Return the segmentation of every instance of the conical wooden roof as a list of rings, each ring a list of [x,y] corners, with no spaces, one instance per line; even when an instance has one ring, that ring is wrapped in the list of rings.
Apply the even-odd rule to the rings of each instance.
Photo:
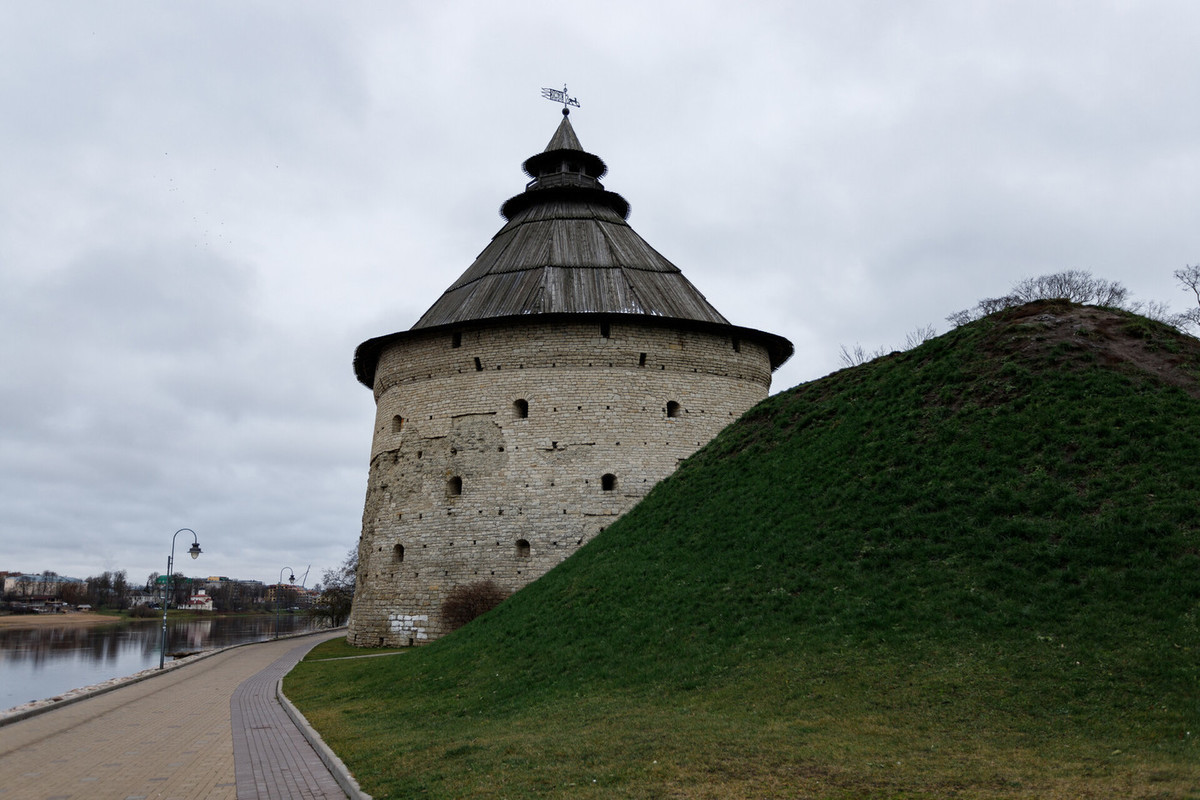
[[[523,166],[531,178],[524,191],[505,202],[500,211],[507,222],[468,268],[410,329],[414,331],[534,316],[631,315],[678,321],[686,327],[727,328],[731,334],[763,339],[771,354],[772,369],[792,355],[792,344],[780,336],[732,326],[683,275],[681,270],[650,246],[627,223],[629,205],[620,195],[606,190],[599,180],[607,170],[601,158],[584,151],[564,109],[564,117],[544,151],[527,159]],[[376,361],[382,347],[404,334],[394,334],[366,341],[356,351],[355,368],[361,382],[372,385]]]
[[[526,171],[533,178],[523,192],[505,203],[501,211],[507,222],[469,268],[415,324],[414,329],[475,321],[486,318],[545,314],[644,314],[676,319],[729,324],[676,267],[641,238],[627,223],[628,203],[618,195],[605,190],[599,179],[605,170],[603,160],[583,150],[566,115],[545,150],[524,162]]]

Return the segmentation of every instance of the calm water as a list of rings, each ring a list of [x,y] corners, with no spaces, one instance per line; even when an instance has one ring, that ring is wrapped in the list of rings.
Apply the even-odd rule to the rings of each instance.
[[[87,628],[48,628],[0,631],[0,711],[34,700],[48,698],[72,689],[91,685],[158,666],[162,622],[160,618]],[[206,650],[230,645],[271,639],[274,635],[275,618],[271,616],[169,620],[167,653]],[[285,615],[279,618],[280,635],[314,629],[315,625],[307,615]]]

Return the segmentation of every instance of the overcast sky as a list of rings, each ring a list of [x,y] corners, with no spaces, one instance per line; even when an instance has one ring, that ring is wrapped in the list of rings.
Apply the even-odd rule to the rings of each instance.
[[[631,202],[630,225],[683,272],[731,322],[788,336],[797,354],[775,374],[774,392],[837,370],[840,345],[892,348],[921,325],[947,330],[946,316],[1029,276],[1076,268],[1125,284],[1137,299],[1189,306],[1171,272],[1200,258],[1200,4],[1192,2],[753,2],[536,2],[0,2],[0,569],[87,575],[124,568],[134,582],[165,568],[174,530],[195,529],[205,553],[184,572],[275,581],[285,566],[316,580],[357,542],[366,485],[374,400],[350,369],[354,347],[367,338],[409,328],[500,229],[499,205],[524,187],[523,160],[546,146],[562,115],[539,89],[565,85],[582,104],[570,117],[582,144],[610,166],[604,184]]]

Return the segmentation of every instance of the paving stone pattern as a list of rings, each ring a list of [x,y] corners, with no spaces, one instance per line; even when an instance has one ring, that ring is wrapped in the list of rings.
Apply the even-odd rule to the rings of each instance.
[[[313,647],[310,642],[293,647],[290,653],[241,683],[233,693],[230,703],[238,800],[333,798],[344,800],[346,795],[275,697],[276,683]]]
[[[0,727],[0,797],[4,800],[61,800],[81,798],[127,800],[169,799],[240,800],[244,798],[345,798],[333,778],[314,780],[311,775],[326,768],[280,709],[277,715],[267,711],[267,699],[279,709],[274,693],[276,680],[312,646],[340,632],[234,648],[152,678]],[[244,733],[246,752],[235,746],[233,724],[234,706],[241,724],[253,729]],[[239,791],[242,767],[249,769],[247,783],[255,793]]]

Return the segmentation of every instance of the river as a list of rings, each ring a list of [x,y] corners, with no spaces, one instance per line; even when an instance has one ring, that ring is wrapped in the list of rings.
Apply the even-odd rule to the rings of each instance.
[[[70,690],[133,674],[145,669],[158,666],[162,621],[158,618],[91,627],[46,627],[18,630],[0,630],[0,710],[36,700],[49,698]],[[168,620],[167,653],[192,652],[269,639],[275,635],[275,616],[259,616]],[[284,614],[279,617],[279,633],[283,635],[315,629],[315,621],[305,615]]]

